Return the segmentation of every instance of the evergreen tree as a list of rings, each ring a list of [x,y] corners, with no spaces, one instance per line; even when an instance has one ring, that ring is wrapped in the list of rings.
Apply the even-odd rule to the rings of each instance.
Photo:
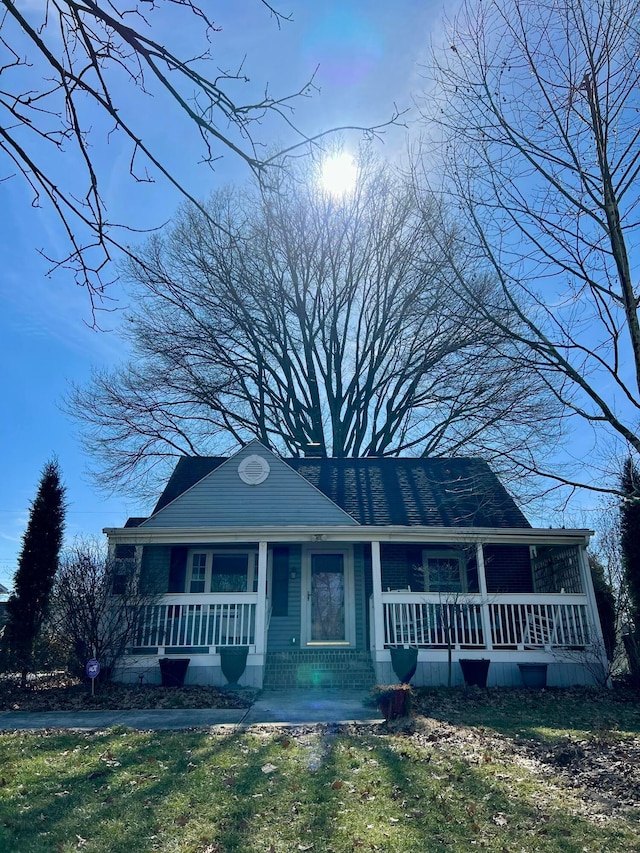
[[[624,577],[629,599],[630,631],[625,639],[625,644],[632,673],[636,681],[640,676],[640,510],[640,475],[631,456],[625,461],[621,481],[621,489],[623,496],[620,507],[621,547]]]
[[[48,611],[51,593],[56,574],[63,537],[65,512],[64,489],[57,460],[52,460],[45,465],[36,497],[31,506],[29,521],[24,535],[17,569],[14,578],[14,588],[7,605],[7,615],[6,636],[10,655],[21,673],[23,686],[25,685],[28,672],[33,671],[37,638]]]

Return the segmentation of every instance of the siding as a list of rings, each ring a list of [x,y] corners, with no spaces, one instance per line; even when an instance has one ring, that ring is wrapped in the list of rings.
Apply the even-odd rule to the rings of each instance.
[[[235,527],[249,525],[315,524],[341,524],[352,526],[358,523],[289,466],[258,443],[251,443],[234,457],[217,468],[141,525],[139,529],[170,527]],[[238,476],[238,466],[246,457],[255,454],[267,459],[271,472],[265,481],[257,485],[247,485]]]
[[[534,592],[529,549],[527,545],[484,545],[485,572],[487,581],[487,593],[530,593]]]
[[[171,556],[171,547],[147,545],[143,549],[140,573],[140,589],[143,594],[165,593],[168,589],[169,575]]]
[[[300,647],[301,623],[301,546],[292,544],[289,548],[288,612],[286,616],[272,616],[270,622],[267,643],[267,651],[288,651]],[[291,578],[292,571],[296,574],[296,578]],[[294,637],[296,641],[295,645],[291,642]]]
[[[451,550],[452,554],[470,550],[463,548],[456,548],[450,545],[427,544],[423,545],[394,544],[382,543],[381,550],[382,587],[383,591],[392,590],[401,590],[410,587],[412,592],[419,592],[424,591],[424,576],[421,568],[423,561],[423,551],[436,551],[441,552]],[[476,593],[479,589],[477,567],[474,547],[472,551],[465,554],[467,567],[467,591]]]

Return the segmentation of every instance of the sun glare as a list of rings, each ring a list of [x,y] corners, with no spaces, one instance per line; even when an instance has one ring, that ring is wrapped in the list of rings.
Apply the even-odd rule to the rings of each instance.
[[[323,189],[332,196],[341,197],[353,191],[356,185],[358,168],[353,158],[348,152],[342,152],[325,158],[321,166],[320,183]]]

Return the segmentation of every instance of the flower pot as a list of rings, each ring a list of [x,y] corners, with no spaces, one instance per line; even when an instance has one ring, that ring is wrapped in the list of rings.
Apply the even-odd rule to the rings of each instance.
[[[524,687],[532,689],[545,689],[547,681],[547,664],[522,663],[518,665]]]
[[[468,686],[486,687],[489,667],[490,663],[490,659],[460,659],[459,661],[462,671],[465,683]]]
[[[376,687],[375,701],[379,709],[386,721],[397,719],[410,716],[412,712],[412,703],[413,694],[411,688],[407,686],[399,685],[397,687],[391,686],[380,689]]]
[[[249,648],[248,646],[222,646],[216,648],[221,657],[221,668],[224,675],[228,682],[228,686],[239,687],[238,682],[245,670]]]
[[[183,686],[187,669],[191,659],[184,659],[162,658],[159,662],[161,673],[161,680],[162,686],[169,687],[176,687]]]
[[[416,646],[407,648],[402,647],[390,648],[392,666],[395,673],[401,683],[409,683],[415,673],[417,665],[418,650]]]

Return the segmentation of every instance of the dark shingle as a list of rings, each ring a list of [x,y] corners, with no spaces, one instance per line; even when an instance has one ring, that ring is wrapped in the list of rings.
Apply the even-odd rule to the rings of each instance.
[[[372,458],[350,459],[318,458],[296,458],[283,460],[360,523],[366,525],[377,525],[520,528],[530,526],[525,517],[484,460],[473,458]],[[153,512],[161,509],[224,462],[225,457],[185,457],[180,459]]]

